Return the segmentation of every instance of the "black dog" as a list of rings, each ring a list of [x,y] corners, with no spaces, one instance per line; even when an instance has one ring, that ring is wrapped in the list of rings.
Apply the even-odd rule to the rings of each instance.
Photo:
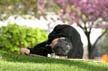
[[[68,25],[57,25],[51,33],[49,34],[48,39],[48,40],[35,46],[34,48],[28,48],[30,49],[30,53],[32,54],[43,55],[41,56],[46,56],[50,53],[54,53],[53,52],[57,55],[62,56],[67,56],[69,58],[82,58],[83,56],[83,46],[81,40],[80,35],[72,26]],[[57,40],[57,42],[56,44],[53,48],[48,45],[52,44],[52,41],[55,39],[59,39]],[[62,37],[65,39],[60,39],[58,38],[61,38]]]

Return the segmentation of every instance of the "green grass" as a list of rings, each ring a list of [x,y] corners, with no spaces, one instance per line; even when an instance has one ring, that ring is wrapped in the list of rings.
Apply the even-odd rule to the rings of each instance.
[[[22,55],[15,54],[2,52],[0,50],[0,71],[108,71],[108,64],[105,64],[101,62],[90,61],[84,60],[73,60],[57,59],[51,58],[41,57],[37,57]]]

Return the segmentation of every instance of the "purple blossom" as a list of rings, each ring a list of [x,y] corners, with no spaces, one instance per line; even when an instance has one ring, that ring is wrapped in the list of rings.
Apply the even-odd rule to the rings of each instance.
[[[60,4],[64,3],[66,1],[64,0],[56,0],[57,3]]]
[[[67,5],[70,6],[71,13],[71,14],[76,13],[74,15],[70,15],[70,17],[69,16],[66,18],[73,18],[72,16],[75,16],[73,17],[77,19],[81,18],[79,19],[83,19],[81,17],[81,15],[78,15],[78,11],[82,12],[80,13],[86,15],[88,17],[88,21],[94,21],[98,18],[103,18],[104,20],[108,18],[108,0],[56,0],[56,2],[60,4],[62,7],[61,8],[67,8]],[[77,11],[73,10],[71,10],[72,9],[71,6],[74,5],[75,6]],[[66,12],[64,13],[70,13],[65,9],[64,10],[62,13]],[[65,3],[65,5],[61,5],[64,3]]]

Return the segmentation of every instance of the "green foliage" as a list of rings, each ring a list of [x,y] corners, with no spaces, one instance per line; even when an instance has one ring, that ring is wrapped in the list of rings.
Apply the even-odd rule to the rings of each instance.
[[[0,48],[1,48],[8,51],[14,52],[18,52],[19,50],[19,48],[24,47],[32,47],[37,44],[46,40],[47,40],[47,33],[43,30],[38,28],[34,29],[29,27],[23,26],[19,26],[15,24],[9,24],[6,26],[2,26],[0,29]]]
[[[37,7],[36,3],[37,5],[37,0],[0,0],[0,16],[1,14],[0,20],[3,20],[8,18],[9,16],[14,15],[23,15],[27,14],[35,16],[37,15]]]
[[[0,0],[0,13],[1,17],[0,15],[0,20],[5,20],[10,16],[15,15],[15,17],[19,16],[19,15],[23,17],[26,15],[30,15],[31,17],[29,18],[34,17],[38,17],[38,19],[41,15],[45,16],[46,14],[46,12],[53,12],[60,13],[59,9],[60,11],[60,7],[53,1],[55,0]],[[41,10],[39,9],[37,8],[41,8]],[[43,3],[38,3],[41,2]]]

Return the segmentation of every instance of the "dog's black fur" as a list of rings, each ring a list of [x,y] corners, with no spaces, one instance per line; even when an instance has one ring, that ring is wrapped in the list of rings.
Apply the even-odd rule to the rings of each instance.
[[[62,54],[61,55],[63,54],[62,53],[66,52],[69,52],[64,54],[63,55],[68,55],[66,56],[69,58],[82,58],[83,56],[83,45],[81,41],[80,34],[76,31],[78,30],[75,30],[72,26],[68,25],[57,25],[53,30],[48,36],[48,40],[37,45],[33,48],[29,48],[31,53],[32,54],[36,54],[44,56],[48,56],[46,55],[53,52],[51,47],[48,46],[53,40],[57,38],[64,37],[70,41],[66,41],[72,44],[69,46],[72,46],[68,49],[65,49],[64,52],[60,53]],[[61,50],[55,49],[56,52],[54,53],[60,55],[58,53],[62,51],[60,51]],[[61,47],[62,49],[62,46]],[[63,48],[64,50],[64,47]]]

